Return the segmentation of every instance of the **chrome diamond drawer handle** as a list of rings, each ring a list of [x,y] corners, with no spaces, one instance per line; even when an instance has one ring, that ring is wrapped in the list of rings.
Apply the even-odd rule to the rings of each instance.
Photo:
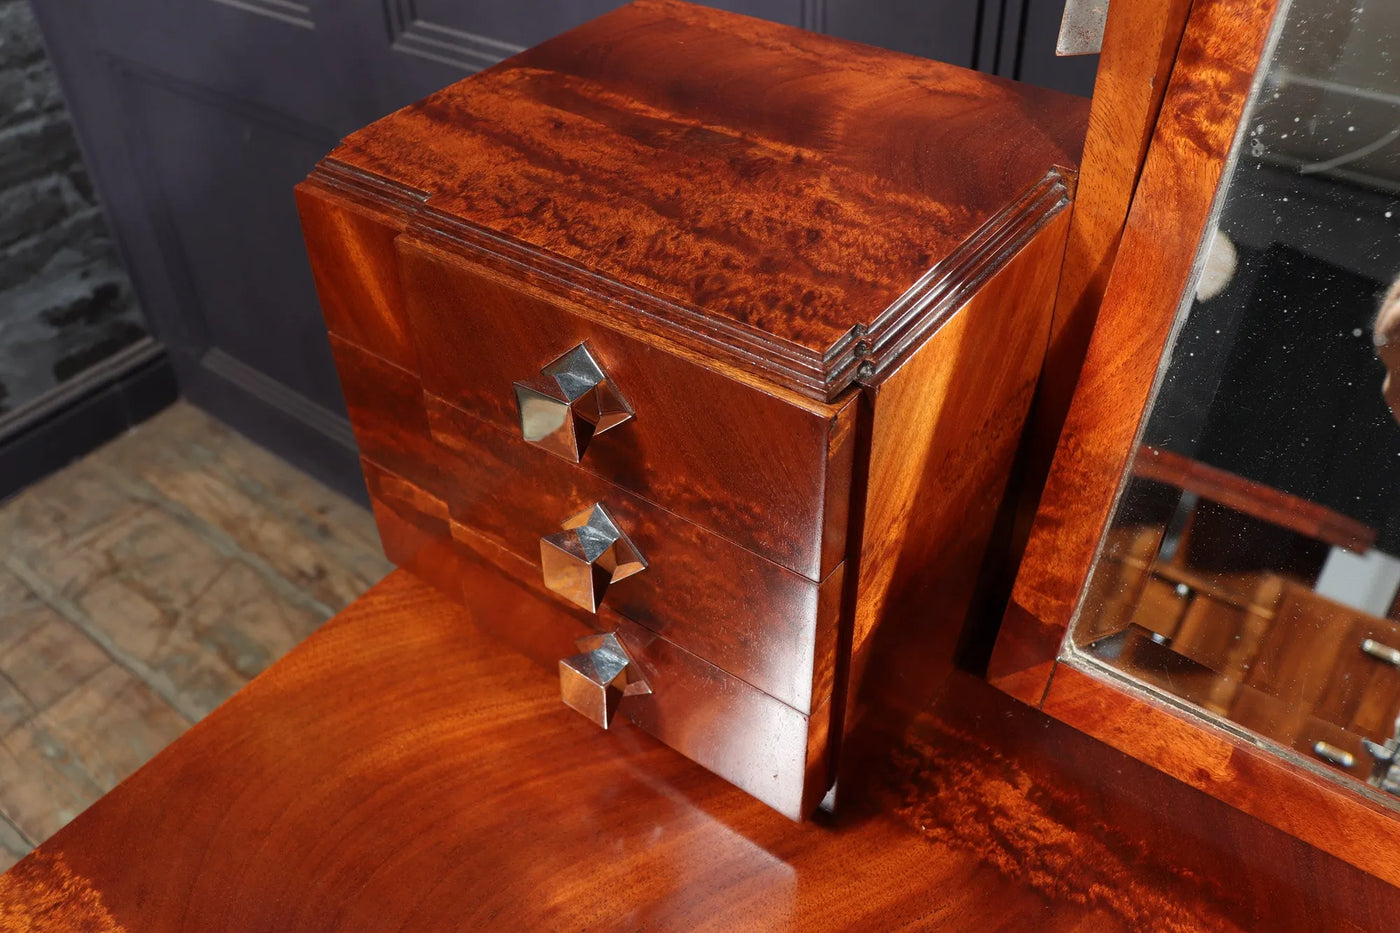
[[[608,728],[623,697],[652,693],[638,669],[614,633],[584,637],[576,643],[583,653],[559,661],[561,696],[564,703],[604,729]]]
[[[603,505],[595,504],[571,517],[561,525],[561,531],[541,538],[540,545],[543,580],[546,587],[590,612],[597,612],[608,586],[644,570],[647,566],[646,560],[616,524]]]
[[[544,367],[538,376],[527,381],[513,383],[523,439],[573,462],[579,462],[592,438],[629,420],[634,416],[629,406],[584,344],[579,344]]]

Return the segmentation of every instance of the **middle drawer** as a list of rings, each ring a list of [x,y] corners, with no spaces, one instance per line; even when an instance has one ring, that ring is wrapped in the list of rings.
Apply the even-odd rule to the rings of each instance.
[[[806,714],[829,697],[833,677],[844,563],[818,584],[512,436],[439,398],[424,394],[428,420],[434,438],[454,454],[443,488],[452,518],[542,569],[541,539],[559,532],[564,522],[600,503],[645,562],[646,569],[604,586],[603,604]]]

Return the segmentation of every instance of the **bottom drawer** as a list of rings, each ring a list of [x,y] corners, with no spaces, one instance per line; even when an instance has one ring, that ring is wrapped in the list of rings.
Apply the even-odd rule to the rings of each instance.
[[[831,772],[828,744],[829,700],[807,716],[634,622],[603,608],[596,616],[564,606],[532,580],[539,574],[532,564],[448,518],[442,501],[368,461],[363,461],[367,482],[388,558],[465,603],[475,622],[542,664],[554,667],[559,659],[576,653],[575,640],[598,630],[615,633],[652,692],[623,698],[616,713],[790,818],[801,819],[815,808],[830,786]]]

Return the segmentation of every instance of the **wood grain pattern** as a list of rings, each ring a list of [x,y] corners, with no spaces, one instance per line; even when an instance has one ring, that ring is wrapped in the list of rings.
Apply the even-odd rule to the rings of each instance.
[[[996,575],[996,603],[1012,588],[1017,567],[1023,562],[1034,522],[1067,417],[1175,61],[1192,0],[1135,0],[1114,6],[1106,24],[1089,115],[1083,155],[1042,374],[1028,419],[1018,474],[1008,495],[1013,498],[1007,539],[1001,545],[1007,571]],[[1033,616],[1012,600],[1007,606],[989,670],[996,681],[1022,699],[1036,703],[1048,680],[1060,641],[1055,631],[1044,631]]]
[[[961,303],[957,291],[997,268],[995,237],[1021,235],[1067,205],[1056,166],[1076,165],[1085,122],[1085,101],[961,69],[669,0],[641,0],[571,31],[379,121],[350,137],[317,171],[322,181],[401,205],[417,226],[477,242],[595,288],[607,279],[631,292],[658,330],[818,398],[832,398],[850,384],[862,359],[877,368],[894,364],[902,347],[884,348]],[[398,190],[378,188],[372,178],[392,179]],[[900,302],[914,288],[918,302]]]
[[[464,580],[476,581],[471,610],[479,622],[508,636],[549,668],[574,651],[573,640],[596,624],[620,631],[641,664],[653,666],[657,691],[651,698],[629,700],[622,712],[665,741],[795,819],[810,813],[830,785],[829,730],[842,576],[839,563],[821,586],[633,496],[486,423],[434,400],[430,420],[421,387],[415,375],[333,336],[333,348],[365,459],[363,465],[387,556],[460,599]],[[608,599],[631,618],[606,613],[584,619],[539,588],[538,541],[564,518],[599,499],[608,504],[653,563],[647,572],[619,585]],[[851,430],[830,431],[828,421],[828,433],[813,445],[820,456],[852,459]],[[423,482],[423,487],[375,462],[381,456]],[[843,501],[834,521],[834,532],[845,535]],[[473,532],[448,519],[453,512],[474,525]],[[552,607],[553,612],[523,611],[521,607]],[[849,479],[832,484],[848,490]]]
[[[386,553],[452,599],[464,602],[476,624],[495,634],[547,671],[556,672],[558,661],[577,652],[576,639],[600,631],[615,632],[642,671],[653,694],[625,699],[617,712],[673,747],[794,820],[810,815],[830,786],[831,667],[814,675],[810,655],[805,675],[812,690],[808,711],[794,708],[669,639],[604,606],[594,615],[560,600],[542,587],[538,565],[448,516],[448,504],[366,460],[364,465],[375,513],[384,531]],[[774,649],[770,660],[775,666],[795,665],[800,657],[792,650]],[[707,617],[698,611],[691,622],[706,623]]]
[[[445,497],[456,462],[452,454],[433,438],[428,422],[421,383],[416,372],[402,368],[331,333],[330,344],[359,450],[361,454],[440,498]]]
[[[1254,816],[1393,885],[1400,884],[1400,862],[1393,856],[1400,844],[1400,823],[1388,805],[1314,774],[1271,751],[1249,743],[1222,730],[1204,728],[1200,721],[1185,716],[1144,695],[1106,688],[1103,681],[1062,663],[1052,679],[1043,707],[1045,712],[1172,776]]]
[[[848,488],[852,449],[833,442],[850,429],[855,410],[848,397],[823,405],[752,386],[654,346],[652,340],[577,316],[566,302],[487,270],[484,266],[402,239],[399,246],[408,311],[422,366],[422,384],[427,391],[518,436],[520,431],[512,382],[536,377],[544,366],[583,341],[634,410],[634,419],[593,439],[581,463],[582,468],[813,580],[822,581],[845,556],[845,502],[830,503],[836,512],[828,521],[826,487]]]
[[[370,460],[362,459],[361,463],[385,554],[397,566],[409,571],[435,587],[448,598],[461,599],[462,574],[456,547],[453,542],[447,505],[444,501],[419,487],[383,469]]]
[[[295,194],[320,306],[329,332],[406,370],[417,372],[417,360],[403,304],[394,240],[404,229],[403,213],[349,200],[311,181],[298,185]]]
[[[1195,5],[1185,33],[1105,297],[1101,314],[1034,523],[988,675],[1031,703],[1039,702],[1091,563],[1129,457],[1167,335],[1177,310],[1276,9],[1272,0],[1213,0]],[[1044,677],[1017,676],[1033,667]]]
[[[959,674],[948,682],[941,699],[868,774],[883,812],[853,814],[826,824],[793,824],[633,728],[603,733],[559,705],[553,677],[472,626],[467,612],[402,572],[389,578],[0,880],[0,921],[41,930],[471,929],[807,929],[1280,930],[1384,928],[1400,904],[1400,893]]]
[[[1030,457],[1022,506],[1029,521],[1049,469],[1083,363],[1186,24],[1192,0],[1136,0],[1113,9],[1107,21],[1088,119],[1084,150],[1042,378],[1028,431]]]
[[[515,643],[549,669],[556,669],[557,660],[577,652],[572,640],[593,631],[614,632],[652,690],[649,694],[623,698],[617,714],[789,818],[797,821],[810,815],[830,788],[829,699],[816,703],[809,715],[777,700],[643,626],[604,607],[595,615],[560,603],[537,583],[535,568],[457,523],[452,524],[463,588],[474,623]],[[521,631],[540,633],[524,643]]]
[[[1130,458],[1161,353],[1188,283],[1191,268],[1278,5],[1271,0],[1197,0],[1193,7],[1087,357],[998,640],[988,676],[1005,691],[1171,775],[1382,878],[1400,882],[1400,862],[1394,858],[1400,825],[1391,807],[1209,726],[1187,713],[1115,685],[1056,659]]]
[[[849,728],[872,708],[881,729],[893,729],[927,704],[941,672],[951,665],[968,620],[968,611],[1040,369],[1069,217],[1058,216],[902,367],[868,394],[871,439],[863,489],[862,528],[851,629],[848,704]]]
[[[541,582],[540,539],[557,531],[562,521],[597,503],[603,504],[648,563],[646,570],[608,588],[603,604],[805,713],[829,697],[834,675],[843,563],[819,584],[745,550],[696,525],[686,521],[433,397],[428,398],[428,418],[435,436],[458,458],[446,500],[451,517],[532,565],[534,581]]]
[[[1084,102],[976,74],[667,0],[641,0],[422,101],[354,135],[313,172],[301,195],[343,382],[389,554],[453,593],[453,561],[444,555],[444,521],[457,544],[456,573],[495,564],[549,605],[536,569],[539,538],[591,502],[605,502],[653,565],[610,591],[605,606],[694,660],[671,667],[717,672],[628,703],[665,712],[636,720],[790,814],[806,813],[830,785],[829,753],[869,658],[890,659],[874,680],[917,710],[929,680],[923,673],[951,662],[1044,353]],[[593,439],[578,466],[550,459],[520,439],[513,385],[584,342],[634,411],[634,419]],[[752,689],[789,707],[725,726],[713,703],[736,705]],[[532,652],[577,627],[526,629]],[[397,346],[405,321],[417,370]],[[467,598],[481,619],[501,600]],[[783,748],[773,768],[744,759]]]

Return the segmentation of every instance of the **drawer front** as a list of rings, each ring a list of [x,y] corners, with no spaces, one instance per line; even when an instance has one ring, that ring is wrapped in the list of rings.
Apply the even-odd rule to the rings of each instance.
[[[831,772],[828,742],[829,704],[806,716],[650,631],[605,609],[595,616],[563,605],[532,583],[533,567],[507,550],[446,518],[446,505],[425,491],[365,460],[367,483],[389,557],[470,608],[474,622],[541,664],[553,668],[559,660],[577,652],[576,639],[602,630],[615,632],[651,693],[623,698],[617,712],[683,754],[791,818],[800,819],[813,811],[830,786]],[[579,729],[594,728],[580,717]],[[613,741],[600,732],[596,741]]]
[[[828,739],[830,704],[824,704],[811,715],[803,714],[649,630],[604,608],[596,617],[562,605],[533,583],[534,567],[454,522],[451,529],[457,548],[464,600],[477,623],[548,666],[577,651],[573,640],[596,631],[615,632],[651,693],[623,697],[616,713],[793,820],[808,817],[828,790],[831,774]],[[593,728],[581,717],[580,728]]]
[[[435,438],[453,455],[451,475],[444,478],[445,496],[452,518],[530,564],[534,581],[543,582],[541,538],[559,532],[561,522],[600,503],[646,563],[646,569],[606,585],[601,604],[805,713],[831,694],[842,580],[842,564],[820,585],[538,449],[438,399],[427,396],[428,422]]]
[[[829,405],[758,385],[742,373],[721,371],[654,344],[627,315],[603,322],[600,311],[541,290],[521,272],[506,273],[400,236],[400,273],[423,385],[428,392],[509,432],[523,445],[514,384],[541,379],[546,366],[584,344],[632,415],[625,423],[591,436],[577,466],[809,578],[821,581],[843,560],[857,409],[853,395]]]
[[[607,588],[604,604],[803,712],[831,695],[843,574],[840,566],[819,585],[676,516],[423,393],[415,375],[334,336],[330,340],[371,487],[379,474],[397,476],[450,506],[455,518],[531,562],[540,576],[540,538],[558,531],[560,522],[595,503],[603,503],[650,564],[647,570]]]

